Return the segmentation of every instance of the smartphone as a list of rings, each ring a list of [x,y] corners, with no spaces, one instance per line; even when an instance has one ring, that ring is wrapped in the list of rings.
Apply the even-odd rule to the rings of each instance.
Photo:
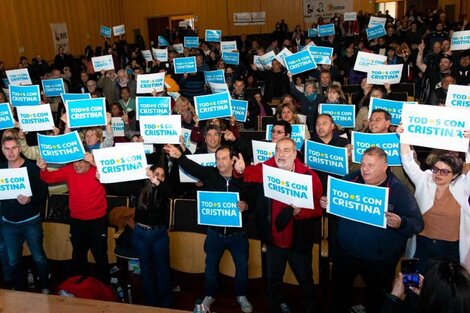
[[[401,262],[401,272],[403,275],[403,282],[407,290],[411,287],[419,287],[419,273],[417,267],[418,259],[414,258],[415,259],[403,259]]]

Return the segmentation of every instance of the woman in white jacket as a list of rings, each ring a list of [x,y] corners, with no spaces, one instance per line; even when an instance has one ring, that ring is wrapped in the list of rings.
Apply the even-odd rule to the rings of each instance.
[[[452,152],[446,153],[438,157],[430,170],[422,171],[413,156],[413,152],[408,144],[401,144],[401,158],[404,170],[415,185],[416,189],[415,196],[422,212],[425,225],[423,231],[417,235],[414,257],[420,259],[418,267],[420,272],[424,273],[429,259],[434,258],[444,258],[462,263],[470,271],[470,207],[469,203],[470,189],[470,175],[462,174],[463,160]],[[397,133],[404,132],[401,126],[397,128]],[[466,131],[465,136],[469,137],[470,133]]]

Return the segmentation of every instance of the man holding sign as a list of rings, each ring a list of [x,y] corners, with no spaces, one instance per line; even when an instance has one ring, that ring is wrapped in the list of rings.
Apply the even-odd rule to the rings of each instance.
[[[422,230],[424,225],[422,217],[415,199],[408,189],[391,173],[387,171],[388,166],[387,155],[383,150],[377,147],[372,147],[364,151],[361,162],[361,169],[345,176],[344,180],[368,185],[388,188],[388,209],[385,210],[386,228],[382,228],[364,223],[358,219],[354,220],[340,216],[338,223],[338,246],[333,268],[334,294],[343,296],[343,300],[335,302],[334,312],[347,312],[350,305],[354,278],[360,273],[366,284],[366,312],[379,312],[385,295],[383,291],[390,291],[394,277],[397,264],[405,251],[406,244],[408,239]],[[330,184],[329,197],[322,197],[321,206],[330,210],[330,205],[343,203],[350,213],[351,209],[357,212],[365,212],[362,208],[373,203],[379,199],[351,193],[347,190],[341,190],[341,196],[335,196],[339,191],[333,192]],[[359,206],[352,207],[351,204],[364,204]],[[375,215],[377,211],[372,211],[369,215]],[[370,216],[362,215],[364,219]],[[355,201],[362,198],[362,202]]]
[[[227,227],[222,226],[209,226],[207,230],[207,236],[204,244],[204,248],[206,253],[205,268],[205,297],[202,304],[209,309],[214,302],[218,281],[219,266],[220,260],[225,250],[229,250],[231,254],[236,268],[235,279],[235,284],[237,299],[243,312],[248,313],[252,312],[252,307],[246,296],[248,279],[248,240],[243,228],[235,227]],[[244,184],[241,179],[232,177],[233,167],[239,160],[231,148],[227,146],[222,146],[217,149],[215,153],[216,159],[216,168],[200,165],[187,158],[178,148],[172,145],[165,145],[164,149],[171,157],[178,160],[178,164],[182,169],[203,182],[203,186],[202,190],[208,191],[233,192],[241,192],[240,197],[242,200],[238,202],[238,208],[241,213],[248,209],[248,205],[245,201]],[[210,210],[216,212],[223,210]]]
[[[42,180],[50,184],[59,183],[66,183],[69,191],[70,225],[70,231],[71,241],[73,249],[72,254],[72,262],[73,270],[76,274],[85,275],[88,273],[88,250],[91,250],[97,266],[99,278],[106,284],[110,283],[108,256],[107,255],[107,230],[108,226],[107,213],[107,205],[106,192],[104,187],[99,181],[96,176],[97,171],[92,154],[87,152],[84,159],[76,161],[58,169],[57,171],[50,171],[47,167],[46,163],[41,157],[37,161],[37,165],[40,169],[40,176]]]
[[[16,289],[21,287],[23,275],[22,276],[21,262],[24,242],[25,240],[30,250],[37,269],[41,290],[45,293],[49,293],[48,286],[48,264],[46,255],[43,249],[43,237],[42,220],[40,213],[48,194],[47,186],[40,180],[38,171],[34,164],[30,161],[25,159],[21,156],[21,149],[19,140],[12,137],[7,136],[2,139],[2,151],[7,161],[8,162],[0,163],[0,169],[12,169],[27,168],[27,175],[26,179],[21,176],[5,178],[0,176],[0,190],[21,191],[15,198],[7,197],[0,201],[2,219],[3,237],[8,257],[8,263],[10,270],[11,277],[4,277],[4,279],[12,279],[13,287]],[[27,185],[31,186],[29,190],[24,190]]]
[[[319,201],[322,194],[321,182],[315,172],[304,165],[297,157],[296,143],[291,138],[285,138],[278,141],[276,145],[275,156],[265,162],[244,168],[244,162],[241,167],[236,167],[237,172],[243,172],[245,182],[255,183],[254,188],[250,188],[256,201],[256,209],[259,219],[259,229],[262,241],[267,244],[267,259],[268,299],[270,312],[278,312],[283,302],[281,290],[286,264],[288,262],[298,282],[304,306],[304,312],[314,312],[314,305],[312,259],[312,252],[314,240],[314,226],[316,219],[322,215]],[[263,164],[286,171],[311,176],[313,190],[306,191],[313,194],[314,204],[314,209],[307,209],[298,207],[290,203],[286,203],[265,197],[263,184],[270,184],[263,180]],[[296,185],[291,181],[292,186]]]

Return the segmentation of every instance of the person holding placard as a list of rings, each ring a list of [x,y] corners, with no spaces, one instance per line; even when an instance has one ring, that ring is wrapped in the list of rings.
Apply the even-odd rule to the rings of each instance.
[[[261,241],[267,244],[266,258],[267,268],[268,296],[269,312],[280,312],[282,303],[286,308],[281,290],[286,264],[288,262],[299,284],[300,293],[303,303],[304,312],[315,312],[312,262],[312,252],[314,240],[314,226],[316,219],[322,215],[319,201],[322,194],[321,182],[315,172],[303,164],[297,157],[296,143],[291,138],[285,138],[278,141],[276,145],[275,156],[267,161],[253,166],[245,167],[244,162],[237,162],[235,169],[244,176],[245,182],[255,184],[249,188],[255,200],[255,209],[262,217],[261,222],[258,228],[260,233]],[[311,175],[313,190],[309,191],[313,193],[314,203],[314,209],[306,209],[265,197],[263,187],[267,182],[263,181],[263,164],[295,173]]]
[[[315,126],[316,131],[312,139],[312,141],[337,147],[349,147],[349,159],[350,157],[352,147],[347,139],[339,136],[338,132],[336,131],[336,126],[331,115],[327,114],[319,114]],[[337,229],[337,224],[338,218],[333,215],[328,215],[328,248],[330,259],[332,259],[335,254],[337,235],[336,237]],[[326,195],[327,189],[328,176],[331,176],[339,178],[339,176],[316,170],[316,172],[322,184],[323,190],[323,196]]]
[[[0,168],[5,169],[26,168],[32,193],[32,196],[27,196],[23,194],[18,195],[16,199],[0,200],[1,213],[2,217],[3,238],[8,257],[9,274],[12,276],[3,279],[12,279],[14,289],[22,289],[23,274],[21,263],[24,242],[26,241],[33,258],[38,273],[40,286],[42,293],[48,294],[49,274],[47,257],[43,248],[43,234],[41,212],[48,195],[47,186],[40,179],[38,170],[31,161],[24,159],[21,155],[21,148],[18,138],[6,136],[2,138],[2,151],[7,161],[0,163]]]
[[[233,227],[222,227],[210,226],[207,230],[207,236],[204,245],[204,249],[206,253],[205,268],[205,297],[202,303],[207,309],[214,303],[218,285],[219,264],[222,256],[225,250],[229,250],[235,265],[235,286],[237,298],[243,312],[248,313],[252,312],[253,308],[247,298],[248,270],[248,240],[243,228]],[[240,200],[238,203],[238,207],[241,213],[248,209],[247,198],[245,195],[245,185],[242,179],[233,177],[234,165],[241,159],[241,153],[237,156],[232,148],[226,146],[222,146],[217,149],[215,153],[216,161],[216,167],[202,166],[187,158],[178,148],[173,145],[165,145],[165,150],[171,158],[177,160],[179,166],[191,175],[201,180],[204,184],[201,190],[210,191],[225,191],[240,192]]]
[[[304,88],[304,92],[300,92],[296,87],[293,80],[293,76],[291,73],[287,73],[289,78],[290,86],[290,91],[300,105],[303,114],[307,115],[307,126],[311,129],[313,129],[314,122],[318,114],[318,108],[319,104],[325,102],[325,97],[318,94],[317,89],[315,82],[310,80],[305,82]]]
[[[96,176],[97,171],[92,154],[87,152],[84,159],[72,163],[53,171],[48,170],[46,162],[42,158],[38,158],[37,165],[40,170],[40,176],[43,181],[49,184],[60,183],[66,183],[69,191],[70,225],[70,231],[71,241],[73,249],[72,254],[72,265],[74,274],[85,275],[88,273],[88,251],[90,249],[96,262],[98,272],[97,276],[105,283],[109,285],[110,281],[109,266],[107,252],[107,232],[108,224],[106,211],[107,207],[106,191],[104,187],[99,181]]]
[[[393,281],[397,264],[405,251],[407,240],[423,229],[424,224],[417,202],[410,192],[388,169],[387,155],[384,150],[377,147],[370,147],[363,153],[360,170],[346,175],[343,179],[352,182],[388,188],[389,192],[388,212],[385,213],[387,227],[385,229],[339,217],[338,223],[338,247],[334,262],[333,271],[334,297],[341,297],[341,300],[334,302],[333,313],[347,312],[351,304],[351,297],[354,280],[357,274],[361,274],[366,284],[366,311],[372,313],[378,313],[385,297],[384,291],[389,291]],[[328,204],[328,197],[322,197],[321,204],[324,209]]]
[[[171,291],[170,268],[168,225],[169,199],[172,193],[171,189],[165,182],[165,176],[164,169],[156,165],[152,165],[147,172],[148,179],[145,183],[137,199],[137,203],[136,207],[134,220],[136,224],[132,236],[132,245],[138,256],[142,276],[144,299],[146,305],[162,307],[170,307],[172,295]]]
[[[418,265],[419,271],[423,274],[431,258],[444,258],[457,262],[461,262],[466,268],[470,270],[470,205],[468,200],[470,195],[470,175],[462,174],[464,161],[454,152],[444,153],[435,159],[430,170],[422,171],[414,159],[414,153],[407,144],[401,144],[401,157],[404,169],[417,188],[415,195],[424,218],[425,226],[416,238],[416,250],[413,257],[419,258]],[[465,138],[470,138],[470,129],[464,133]],[[399,134],[403,132],[403,127],[399,126],[396,130]]]

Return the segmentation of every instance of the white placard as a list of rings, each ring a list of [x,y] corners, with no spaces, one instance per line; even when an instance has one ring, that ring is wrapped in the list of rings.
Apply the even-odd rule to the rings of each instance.
[[[470,86],[458,85],[452,84],[448,86],[447,96],[446,99],[445,106],[452,107],[466,108],[470,108]],[[468,111],[467,114],[470,114],[470,111]]]
[[[16,168],[0,169],[0,200],[16,199],[18,195],[32,196],[32,193],[30,185],[29,178],[26,167]]]
[[[190,129],[182,128],[182,134],[186,148],[193,154],[195,153],[197,146],[197,144],[192,141],[191,140],[191,131]]]
[[[139,123],[140,121],[140,131],[141,135],[146,143],[161,143],[163,144],[168,143],[175,144],[179,144],[179,137],[181,134],[181,115],[171,115],[169,116],[140,116]]]
[[[150,50],[142,50],[141,53],[143,57],[147,63],[153,61],[152,54]]]
[[[173,47],[175,51],[179,54],[182,54],[184,51],[184,47],[182,43],[177,43],[179,44],[173,44]]]
[[[103,55],[105,56],[93,57],[92,58],[92,64],[95,72],[99,72],[103,70],[114,70],[114,64],[113,60],[112,55]]]
[[[221,53],[226,52],[232,52],[237,50],[237,46],[236,41],[221,41],[220,44]]]
[[[142,143],[128,143],[125,145],[120,145],[115,147],[96,149],[93,150],[93,154],[100,177],[100,183],[110,183],[130,181],[138,180],[147,178],[146,173],[147,163],[143,145]]]
[[[345,12],[344,15],[344,21],[355,21],[357,18],[357,13],[355,12]]]
[[[285,56],[289,56],[293,54],[289,49],[285,48],[279,52],[276,56],[275,58],[285,67],[284,58]]]
[[[384,65],[387,59],[387,57],[382,55],[371,53],[370,53],[359,51],[356,60],[354,67],[355,72],[356,71],[367,72],[371,68],[381,68],[377,66],[381,66]]]
[[[26,106],[20,106],[16,107],[18,116],[18,121],[20,124],[20,128],[24,131],[35,131],[52,130],[54,127],[54,123],[51,111],[51,108],[49,104],[40,104],[42,105]]]
[[[402,124],[404,131],[400,137],[400,142],[414,145],[434,148],[455,151],[468,152],[469,139],[464,139],[463,134],[464,130],[470,129],[470,114],[464,114],[468,111],[455,107],[445,107],[424,105],[420,105],[404,103],[402,111]]]
[[[301,208],[314,209],[313,192],[312,179],[311,175],[301,174],[269,166],[263,164],[263,181],[264,193],[266,197],[282,202],[288,205],[294,205]]]
[[[9,70],[5,71],[6,74],[10,85],[18,86],[23,85],[32,85],[32,82],[29,74],[28,69],[24,68],[23,69],[19,69]]]
[[[124,129],[124,122],[122,118],[123,117],[112,117],[111,124],[113,132],[113,136],[116,137],[123,137],[125,136]]]
[[[215,154],[213,153],[205,153],[207,154],[202,154],[186,155],[187,158],[203,166],[211,166],[215,167],[216,163],[215,158]],[[180,181],[182,183],[195,183],[199,180],[198,179],[190,175],[179,167],[179,171]]]
[[[379,67],[373,67],[369,68],[367,76],[367,83],[373,85],[373,84],[384,85],[385,83],[392,84],[399,84],[402,77],[403,64],[397,64],[395,65],[383,65]]]
[[[229,91],[228,87],[226,83],[214,83],[210,82],[208,83],[212,93],[214,94],[217,93],[225,92],[229,92]]]
[[[155,92],[162,92],[164,89],[164,84],[165,72],[158,72],[160,73],[146,74],[141,74],[137,75],[137,94],[143,94]]]
[[[167,48],[163,49],[158,49],[152,48],[152,50],[153,58],[158,61],[163,62],[167,62],[168,60],[168,50]]]
[[[463,31],[453,32],[451,39],[451,50],[453,51],[470,49],[470,30],[467,30]]]
[[[121,36],[125,34],[126,33],[125,29],[125,25],[124,24],[120,24],[122,25],[113,26],[113,32],[114,36]]]
[[[268,69],[272,67],[272,62],[274,58],[275,60],[275,55],[274,51],[270,50],[272,51],[270,51],[259,57],[259,59],[265,69]]]
[[[368,26],[369,28],[376,25],[384,25],[385,27],[386,19],[385,17],[381,17],[371,16],[369,22]]]

